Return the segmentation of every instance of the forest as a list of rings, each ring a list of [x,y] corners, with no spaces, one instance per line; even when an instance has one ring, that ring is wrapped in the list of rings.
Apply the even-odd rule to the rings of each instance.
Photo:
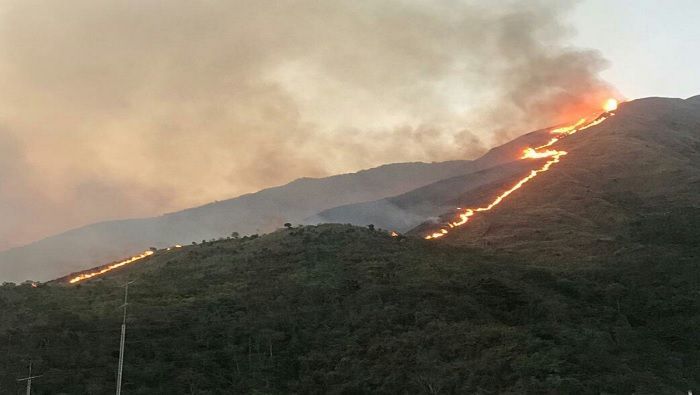
[[[514,251],[471,248],[438,244],[414,238],[392,237],[383,230],[346,225],[294,226],[268,234],[203,242],[174,251],[162,251],[136,265],[72,287],[63,282],[4,284],[0,291],[0,393],[21,393],[30,359],[37,376],[32,386],[35,394],[103,394],[115,390],[124,283],[130,280],[123,391],[130,394],[309,393],[680,393],[700,385],[700,299],[697,233],[700,228],[696,215],[668,215],[631,224],[630,239],[620,241],[624,253],[597,261],[569,261],[563,256],[553,265],[534,264]],[[676,220],[680,234],[663,238]]]

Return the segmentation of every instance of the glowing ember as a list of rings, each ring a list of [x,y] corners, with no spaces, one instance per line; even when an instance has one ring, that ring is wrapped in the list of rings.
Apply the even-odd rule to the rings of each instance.
[[[603,108],[607,113],[588,123],[583,117],[573,125],[561,127],[551,130],[550,133],[558,136],[552,138],[545,144],[535,148],[526,148],[523,152],[521,159],[537,159],[550,158],[539,168],[531,171],[528,175],[521,179],[514,185],[507,190],[498,195],[491,203],[484,207],[461,209],[457,220],[447,223],[447,226],[432,233],[426,236],[425,239],[434,239],[442,237],[449,233],[449,229],[461,226],[467,223],[472,216],[479,212],[488,211],[499,204],[507,197],[539,174],[548,171],[552,165],[560,162],[561,158],[568,153],[565,151],[547,149],[563,138],[601,123],[614,114],[609,113],[616,109],[618,102],[614,99],[609,99],[604,103]]]
[[[392,238],[393,237],[397,237],[400,235],[397,232],[393,231],[392,230],[390,234]]]
[[[129,264],[145,258],[154,254],[154,251],[148,250],[139,255],[130,258],[108,266],[94,272],[86,273],[81,274],[73,278],[69,282],[72,284],[94,277],[105,273],[115,269]]]

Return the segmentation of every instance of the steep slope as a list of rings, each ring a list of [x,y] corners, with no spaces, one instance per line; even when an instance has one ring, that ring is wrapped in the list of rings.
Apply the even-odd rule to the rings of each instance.
[[[541,145],[550,138],[547,128],[525,134],[509,142],[490,150],[481,157],[471,162],[474,172],[439,181],[397,196],[393,196],[382,199],[335,207],[318,213],[304,221],[308,224],[331,223],[346,223],[358,225],[374,224],[382,228],[404,232],[420,224],[428,218],[437,216],[460,205],[460,195],[492,183],[508,182],[514,175],[526,173],[532,164],[526,164],[517,160],[522,153],[523,147]]]
[[[262,237],[210,242],[173,251],[160,251],[140,264],[76,285],[0,286],[0,390],[17,394],[30,357],[40,378],[35,383],[36,393],[101,394],[113,391],[118,354],[124,281],[135,280],[130,289],[124,372],[124,392],[134,394],[223,393],[549,393],[683,393],[700,385],[700,345],[697,287],[697,246],[645,245],[640,250],[591,265],[563,270],[562,265],[532,266],[521,258],[504,258],[482,250],[417,239],[392,238],[388,234],[350,226],[326,225],[282,230]],[[700,232],[700,225],[685,231]]]
[[[390,237],[388,233],[344,225],[307,226],[280,230],[267,235],[211,242],[169,251],[160,251],[138,263],[71,287],[62,280],[43,285],[0,286],[0,390],[17,393],[29,358],[42,378],[36,384],[38,391],[57,393],[108,393],[114,386],[124,281],[136,280],[131,287],[125,369],[125,391],[132,393],[557,393],[596,394],[605,393],[672,394],[700,388],[700,296],[698,292],[700,236],[700,97],[687,100],[650,98],[627,103],[608,121],[562,140],[556,147],[568,151],[565,159],[512,194],[505,202],[438,240],[425,240],[419,237]],[[475,206],[489,201],[509,183],[499,181],[468,190],[458,198]],[[445,191],[434,189],[436,199]]]
[[[549,171],[537,177],[493,210],[475,216],[464,226],[445,237],[448,243],[502,247],[519,253],[530,252],[542,260],[548,260],[557,255],[565,255],[573,259],[587,259],[598,254],[619,253],[620,242],[644,238],[648,241],[661,238],[679,243],[700,243],[700,235],[673,238],[674,229],[700,221],[700,100],[696,97],[686,100],[662,98],[642,99],[623,104],[616,115],[603,123],[564,139],[555,148],[567,151],[566,157]],[[477,207],[494,198],[499,189],[494,188],[467,198],[467,207]],[[664,228],[648,226],[650,220],[663,218]],[[421,234],[435,225],[425,224],[413,233]],[[446,214],[443,219],[452,218],[454,214]]]
[[[373,224],[381,228],[401,232],[405,232],[421,224],[429,218],[435,218],[462,205],[460,197],[473,191],[500,185],[510,182],[521,177],[529,172],[533,162],[515,161],[487,169],[439,181],[397,196],[373,201],[343,206],[327,210],[306,220],[307,223],[345,223],[357,225]]]
[[[282,186],[268,189],[236,198],[157,217],[104,222],[69,231],[22,247],[0,252],[0,281],[22,281],[26,279],[45,280],[73,271],[118,259],[153,246],[162,247],[178,243],[182,244],[230,235],[233,231],[243,234],[266,232],[276,229],[286,222],[297,222],[319,211],[340,205],[376,199],[402,193],[438,180],[470,172],[474,169],[470,161],[451,161],[438,163],[404,163],[387,165],[355,173],[317,179],[303,178]]]

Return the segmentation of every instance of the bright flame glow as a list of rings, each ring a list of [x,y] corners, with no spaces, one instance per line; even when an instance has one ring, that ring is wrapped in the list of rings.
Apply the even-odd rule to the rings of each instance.
[[[585,118],[579,119],[575,124],[554,129],[549,132],[558,136],[552,138],[545,144],[535,148],[528,147],[523,152],[521,159],[537,159],[550,158],[540,167],[531,171],[528,175],[521,179],[514,185],[497,196],[491,203],[484,207],[475,208],[457,209],[463,212],[458,214],[458,219],[448,223],[447,226],[440,229],[426,236],[425,239],[434,239],[442,237],[449,233],[449,229],[461,226],[467,223],[472,216],[479,212],[488,211],[499,204],[508,196],[541,173],[548,171],[553,165],[560,162],[562,157],[568,154],[566,151],[547,149],[563,138],[601,123],[614,114],[609,112],[616,110],[618,102],[614,99],[610,99],[605,102],[603,108],[607,113],[588,123]]]
[[[105,267],[97,271],[87,273],[83,273],[69,280],[70,283],[73,284],[93,277],[98,276],[113,270],[143,259],[154,254],[155,251],[149,250],[140,254],[127,259]],[[177,244],[173,246],[166,248],[166,251],[170,251],[174,249],[182,248],[182,245]]]
[[[580,118],[575,124],[558,128],[551,130],[551,132],[549,133],[556,134],[570,134],[570,132],[576,129],[580,126],[584,124],[586,122],[586,118]]]
[[[83,273],[73,278],[68,281],[72,284],[94,277],[105,273],[115,269],[132,263],[145,258],[154,254],[154,251],[148,250],[139,255],[130,258],[116,263],[103,268],[95,272]]]
[[[610,98],[604,103],[603,108],[605,112],[609,112],[614,111],[617,109],[618,105],[618,101],[614,98]]]
[[[558,155],[561,151],[551,150],[538,151],[532,148],[528,148],[523,151],[522,160],[527,158],[532,159],[537,159],[550,157]]]

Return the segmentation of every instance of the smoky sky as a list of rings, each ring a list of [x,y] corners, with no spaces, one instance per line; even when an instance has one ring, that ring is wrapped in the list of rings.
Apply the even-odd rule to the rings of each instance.
[[[565,116],[598,102],[611,88],[597,76],[607,63],[596,51],[570,47],[572,32],[565,17],[576,4],[567,1],[477,2],[452,0],[434,1],[391,1],[267,0],[245,1],[181,0],[0,0],[0,250],[72,227],[103,219],[157,214],[261,189],[303,176],[320,176],[362,169],[390,162],[471,159],[491,146],[531,129],[563,121]]]

